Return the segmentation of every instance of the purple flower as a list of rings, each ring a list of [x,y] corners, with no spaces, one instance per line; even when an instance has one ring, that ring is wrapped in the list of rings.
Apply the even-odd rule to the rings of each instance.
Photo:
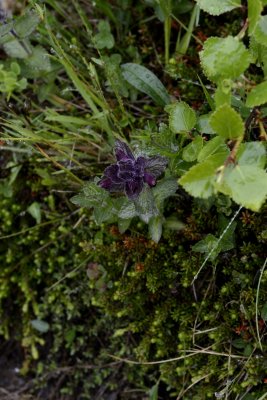
[[[104,175],[99,182],[99,185],[110,192],[125,192],[129,199],[136,199],[141,192],[145,183],[146,183],[151,187],[155,185],[157,179],[162,173],[166,167],[167,161],[164,157],[158,156],[154,156],[146,158],[141,156],[137,158],[135,158],[130,149],[124,142],[117,140],[115,143],[115,156],[118,161],[105,169]]]

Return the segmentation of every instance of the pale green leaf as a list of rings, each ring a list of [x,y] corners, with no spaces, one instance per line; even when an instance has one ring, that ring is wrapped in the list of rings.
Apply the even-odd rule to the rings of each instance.
[[[196,160],[198,156],[199,153],[203,147],[203,139],[201,136],[197,136],[196,138],[183,149],[182,157],[185,161],[190,162],[192,162]]]
[[[173,195],[174,195],[178,188],[178,185],[176,179],[172,178],[167,178],[163,179],[159,182],[157,184],[152,190],[157,206],[160,207],[162,206],[164,200],[169,197]]]
[[[33,320],[31,322],[32,327],[39,331],[39,332],[44,333],[48,332],[50,327],[48,323],[44,321],[37,319]]]
[[[217,153],[221,153],[224,152],[225,154],[225,158],[226,158],[229,152],[228,148],[223,138],[219,136],[217,136],[212,139],[208,141],[200,152],[197,159],[200,163],[201,162],[205,160],[209,157]]]
[[[219,15],[232,10],[237,7],[241,7],[241,0],[196,0],[197,3],[202,10],[212,15]]]
[[[195,197],[206,198],[210,197],[214,192],[213,188],[216,178],[216,172],[218,168],[225,162],[225,152],[224,152],[209,157],[206,161],[194,166],[182,176],[179,182],[188,193]]]
[[[118,212],[118,217],[122,219],[130,219],[134,217],[136,215],[135,204],[126,199],[125,201]]]
[[[159,384],[157,382],[149,391],[149,400],[158,400],[158,388]]]
[[[158,243],[161,237],[162,231],[162,225],[163,219],[162,221],[162,216],[159,215],[159,216],[152,217],[149,222],[149,233],[151,238],[154,242]]]
[[[151,218],[159,214],[159,212],[156,206],[154,198],[152,191],[148,185],[145,185],[143,189],[138,198],[134,201],[137,214],[140,218],[142,220],[146,223],[148,223]]]
[[[220,81],[217,88],[215,92],[214,98],[216,106],[216,108],[218,108],[222,105],[227,104],[231,105],[231,95],[232,81],[228,79],[223,79],[225,80]]]
[[[262,169],[252,165],[247,166],[245,165],[238,165],[234,167],[230,166],[225,169],[219,182],[216,183],[216,188],[221,192],[230,196],[236,203],[254,211],[259,211],[265,200],[267,195],[267,173]]]
[[[114,38],[111,32],[110,31],[110,25],[108,21],[102,20],[101,20],[98,25],[98,29],[99,31],[94,37],[95,44],[98,49],[102,49],[106,48],[111,49],[114,45],[115,43]]]
[[[243,165],[245,166],[252,165],[260,168],[264,168],[266,163],[266,152],[264,144],[261,142],[247,142],[241,144],[238,149],[237,156],[237,160],[239,165]]]
[[[204,134],[214,135],[215,133],[213,129],[211,127],[209,121],[211,114],[211,113],[207,114],[204,114],[199,117],[197,121],[197,126],[196,126],[199,131],[200,132]]]
[[[220,107],[211,115],[210,122],[211,126],[215,131],[219,135],[225,139],[236,139],[243,136],[245,128],[244,129],[244,124],[240,115],[232,108],[229,105],[225,104]]]
[[[120,219],[119,217],[118,221],[118,225],[119,231],[121,234],[125,232],[130,226],[132,220],[131,218],[129,219]]]
[[[49,56],[47,52],[44,48],[40,46],[37,46],[33,48],[32,53],[25,61],[27,64],[27,68],[30,68],[34,73],[36,70],[37,74],[39,71],[43,71],[48,72],[51,70],[51,65]]]
[[[35,219],[37,224],[40,224],[41,220],[41,208],[39,203],[37,202],[33,202],[27,209],[27,210],[31,216]]]
[[[33,11],[31,11],[21,16],[16,20],[14,25],[14,29],[16,33],[20,38],[24,38],[28,36],[35,30],[38,25],[40,21],[40,19],[37,13]]]
[[[267,301],[263,306],[261,310],[261,318],[265,321],[267,322]]]
[[[267,15],[263,15],[265,16],[261,16],[257,23],[257,24],[254,30],[253,34],[257,42],[265,46],[267,46]]]
[[[249,27],[248,29],[249,35],[253,34],[253,32],[255,29],[256,25],[260,18],[263,7],[261,1],[259,0],[248,0],[248,15]]]
[[[246,106],[248,107],[252,107],[259,106],[266,103],[267,101],[267,81],[266,81],[259,84],[252,89],[248,95],[246,101]]]
[[[23,43],[16,39],[4,44],[3,47],[7,55],[12,58],[16,58],[23,59],[28,58],[32,51],[32,49],[28,42],[24,41]]]
[[[212,37],[206,40],[204,44],[203,49],[200,53],[200,58],[203,70],[207,77],[212,81],[217,82],[223,79],[236,79],[247,69],[251,61],[251,57],[250,53],[246,48],[243,43],[236,38],[228,35],[226,38],[222,38]]]
[[[156,76],[156,75],[146,68],[140,65],[133,63],[126,63],[121,66],[123,76],[125,80],[138,90],[146,94],[154,100],[156,104],[164,106],[170,103],[170,97],[165,88],[161,82]]]
[[[166,107],[166,110],[169,114],[169,125],[171,130],[175,133],[177,133],[185,131],[191,131],[194,127],[196,123],[196,116],[195,112],[187,103],[183,102],[178,102],[176,103]]]

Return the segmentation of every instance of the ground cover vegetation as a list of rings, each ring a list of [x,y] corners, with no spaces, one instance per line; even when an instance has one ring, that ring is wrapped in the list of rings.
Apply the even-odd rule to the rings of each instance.
[[[266,176],[267,57],[266,0],[148,0],[142,1],[124,0],[66,1],[45,0],[14,3],[2,2],[0,34],[1,53],[0,68],[1,115],[0,230],[0,399],[110,399],[195,399],[262,400],[267,398],[267,250],[267,181]]]

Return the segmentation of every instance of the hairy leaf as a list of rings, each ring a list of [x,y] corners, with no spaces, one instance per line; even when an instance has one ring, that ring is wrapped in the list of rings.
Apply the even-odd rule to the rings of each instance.
[[[259,84],[252,89],[248,95],[246,101],[246,106],[248,107],[252,107],[259,106],[266,103],[267,101],[267,81],[266,81]]]
[[[151,218],[149,222],[149,233],[151,238],[154,242],[158,243],[161,237],[162,231],[162,221],[163,223],[162,217],[163,216],[159,215]]]

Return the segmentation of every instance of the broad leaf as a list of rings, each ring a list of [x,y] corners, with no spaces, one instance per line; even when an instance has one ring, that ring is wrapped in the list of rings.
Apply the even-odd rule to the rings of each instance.
[[[171,130],[175,133],[177,133],[185,131],[191,131],[194,127],[196,123],[196,116],[195,112],[187,103],[183,102],[178,102],[176,103],[171,105],[167,107],[166,106],[166,111],[169,112],[169,125]]]
[[[37,224],[40,224],[41,220],[41,210],[40,203],[39,203],[35,201],[27,208],[27,210],[31,216],[35,219]]]
[[[200,53],[200,58],[202,66],[204,72],[210,80],[217,82],[223,79],[236,79],[247,69],[251,61],[251,55],[244,45],[238,39],[228,35],[226,38],[222,38],[212,37],[206,40],[204,44],[203,49]]]
[[[135,204],[127,199],[126,199],[122,206],[121,207],[118,213],[118,217],[122,219],[130,219],[134,217],[136,215]]]
[[[38,74],[41,71],[49,72],[51,69],[51,65],[49,56],[47,52],[44,48],[40,46],[37,46],[32,49],[32,54],[25,61],[26,66],[30,69],[31,73],[32,76],[34,72]]]
[[[265,16],[261,16],[254,30],[253,34],[257,42],[265,46],[267,46],[267,15],[263,15]]]
[[[48,323],[44,321],[37,319],[33,320],[31,322],[32,327],[39,331],[39,332],[44,333],[48,332],[50,327]]]
[[[244,124],[240,115],[232,108],[229,105],[225,104],[220,107],[211,115],[210,122],[211,127],[222,137],[225,139],[236,139],[243,136],[245,128],[244,129]]]
[[[184,160],[188,162],[192,162],[196,160],[199,154],[199,153],[203,147],[203,139],[201,136],[197,136],[193,141],[186,146],[183,150],[182,156]]]
[[[254,31],[258,21],[259,21],[263,7],[261,1],[259,0],[248,0],[248,16],[249,26],[248,31],[250,35],[253,34],[253,30]]]
[[[209,121],[211,115],[210,113],[208,114],[204,114],[199,117],[197,121],[197,128],[199,131],[200,132],[204,134],[214,135],[215,133],[213,129],[211,127]]]
[[[176,179],[172,178],[165,178],[160,181],[152,190],[157,206],[160,207],[162,206],[164,200],[169,197],[173,195],[174,195],[178,188],[178,185]]]
[[[241,0],[196,0],[197,3],[202,10],[212,15],[219,15],[232,10],[237,7],[241,7]]]
[[[170,98],[165,88],[161,82],[156,76],[156,75],[146,68],[140,65],[133,63],[128,63],[121,66],[123,76],[125,80],[138,90],[146,94],[154,100],[156,104],[164,106],[170,103]]]
[[[151,218],[159,214],[157,207],[156,208],[154,197],[152,191],[148,185],[145,185],[141,193],[138,198],[134,201],[136,209],[137,214],[140,218],[142,220],[146,223],[148,223]]]
[[[188,193],[195,197],[206,198],[210,197],[214,192],[214,184],[216,180],[216,172],[218,168],[224,163],[225,159],[225,152],[224,152],[209,157],[206,161],[194,166],[187,172],[183,175],[179,182]]]
[[[162,231],[162,221],[163,223],[162,217],[161,215],[157,215],[159,216],[152,217],[149,222],[149,233],[151,238],[154,242],[158,243],[161,237]]]
[[[118,225],[119,231],[121,234],[125,232],[129,227],[131,223],[132,219],[131,218],[129,219],[120,219],[119,217],[118,221]]]
[[[94,36],[95,44],[98,49],[102,49],[106,48],[111,49],[114,45],[115,43],[114,38],[110,31],[110,25],[108,21],[102,20],[98,23],[98,28],[99,32]]]
[[[209,257],[211,261],[214,261],[220,252],[221,250],[219,240],[214,235],[210,234],[209,234],[202,240],[201,240],[191,247],[194,252],[204,253],[205,255],[210,254],[210,257]]]
[[[237,154],[237,160],[239,165],[249,166],[250,165],[255,166],[260,168],[264,168],[266,163],[266,152],[264,144],[261,142],[248,142],[246,143],[242,143],[239,148]]]
[[[216,188],[221,192],[230,196],[236,203],[241,205],[254,211],[259,211],[265,200],[267,195],[267,173],[262,169],[252,165],[238,165],[234,167],[228,166],[224,171],[222,177],[219,182],[216,183]]]
[[[218,153],[224,153],[226,158],[229,152],[229,150],[223,138],[219,136],[217,136],[212,139],[208,141],[199,153],[197,159],[200,163],[201,162],[207,159],[211,156]]]
[[[259,106],[266,103],[267,101],[267,81],[263,82],[254,87],[250,92],[247,97],[246,104],[247,107],[252,107]]]
[[[40,21],[38,14],[32,11],[25,14],[17,19],[14,25],[14,29],[16,33],[20,38],[24,38],[28,36],[35,30],[38,25]]]
[[[16,58],[23,59],[27,58],[31,55],[32,51],[32,47],[30,45],[28,41],[24,40],[23,43],[16,39],[11,41],[4,44],[3,47],[7,55],[12,58]]]

